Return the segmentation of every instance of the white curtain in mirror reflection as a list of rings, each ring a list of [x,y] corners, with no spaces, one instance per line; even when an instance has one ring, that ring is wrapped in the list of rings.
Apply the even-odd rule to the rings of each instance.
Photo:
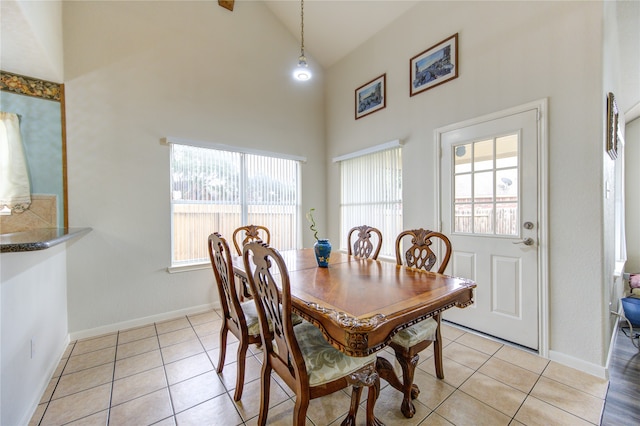
[[[20,123],[19,116],[14,113],[0,112],[0,214],[20,213],[28,209],[31,203],[29,174],[20,129]]]

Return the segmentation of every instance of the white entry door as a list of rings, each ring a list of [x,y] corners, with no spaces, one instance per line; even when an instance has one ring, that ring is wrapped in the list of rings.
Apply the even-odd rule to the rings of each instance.
[[[461,127],[449,126],[440,135],[441,162],[440,167],[441,195],[440,213],[443,232],[451,239],[453,251],[448,270],[449,274],[474,280],[477,284],[474,305],[464,309],[450,309],[445,312],[444,319],[493,336],[537,350],[539,346],[539,301],[538,252],[539,246],[538,219],[538,109],[534,108],[469,124],[461,123]]]

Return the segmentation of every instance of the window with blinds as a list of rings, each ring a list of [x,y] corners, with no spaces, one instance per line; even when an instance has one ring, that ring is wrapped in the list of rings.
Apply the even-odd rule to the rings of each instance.
[[[347,245],[346,239],[348,231],[355,226],[366,225],[378,228],[383,233],[383,244],[381,249],[380,256],[395,257],[395,237],[402,231],[402,169],[401,146],[392,148],[362,155],[355,154],[345,159],[340,159],[341,193],[341,202],[340,206],[341,220],[341,248],[346,249]]]
[[[267,226],[271,234],[271,246],[284,250],[297,248],[299,211],[298,202],[299,161],[256,154],[171,143],[170,163],[172,235],[172,267],[209,263],[207,239],[212,232],[218,232],[225,237],[233,249],[232,234],[237,227],[251,224]]]

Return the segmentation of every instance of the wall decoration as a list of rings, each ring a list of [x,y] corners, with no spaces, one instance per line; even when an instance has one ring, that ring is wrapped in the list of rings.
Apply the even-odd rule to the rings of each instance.
[[[410,61],[410,97],[458,77],[458,32],[452,36],[442,41],[413,57]]]
[[[609,92],[607,95],[606,112],[607,110],[607,123],[606,146],[606,151],[613,161],[617,158],[618,152],[619,119],[619,113],[616,101],[613,93]]]
[[[63,90],[61,84],[45,81],[8,72],[0,71],[0,91],[4,91],[55,101],[61,101],[61,98]]]
[[[356,120],[386,107],[386,74],[384,74],[361,86],[355,90],[355,118]]]

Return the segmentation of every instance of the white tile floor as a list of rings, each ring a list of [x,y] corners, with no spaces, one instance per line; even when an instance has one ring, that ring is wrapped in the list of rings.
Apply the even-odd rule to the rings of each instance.
[[[218,311],[209,312],[70,343],[31,421],[30,425],[225,425],[256,425],[259,406],[261,351],[251,346],[246,363],[245,387],[241,401],[233,402],[233,392],[235,385],[237,340],[230,334],[224,371],[219,376],[215,371],[219,350],[219,332],[221,321]],[[402,395],[383,381],[375,410],[376,416],[387,425],[580,425],[599,424],[608,382],[544,359],[525,351],[443,324],[445,380],[436,379],[430,348],[422,353],[415,377],[421,392],[415,401],[416,415],[411,419],[404,418],[399,409]],[[311,402],[307,415],[309,425],[339,425],[349,409],[350,388]],[[290,425],[293,407],[293,393],[275,376],[271,389],[268,425]],[[365,412],[362,408],[357,419],[359,426],[365,423]],[[394,362],[392,352],[383,351],[381,355]]]

